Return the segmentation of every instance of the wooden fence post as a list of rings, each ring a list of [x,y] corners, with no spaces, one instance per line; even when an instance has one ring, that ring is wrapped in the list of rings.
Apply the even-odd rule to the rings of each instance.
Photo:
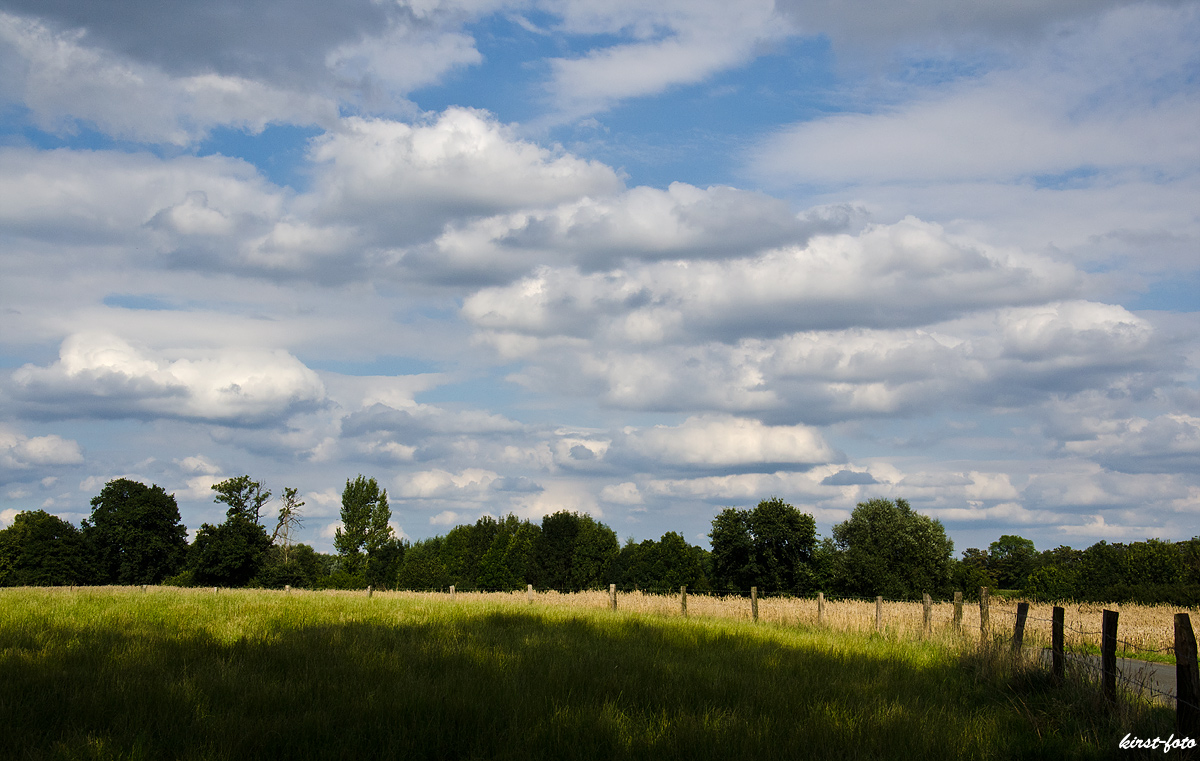
[[[141,585],[141,592],[145,593],[147,590],[147,585]]]
[[[213,590],[212,590],[214,594],[218,593],[218,587],[213,587]]]
[[[980,587],[980,596],[979,600],[980,614],[980,630],[981,642],[987,643],[990,625],[989,618],[989,608],[988,587]]]
[[[680,587],[681,601],[681,615],[686,618],[688,616],[687,607],[687,587],[685,585]]]
[[[824,625],[825,621],[825,601],[823,592],[819,592],[817,597],[818,617],[818,625]]]
[[[285,585],[285,594],[290,595],[291,589],[290,585]]]
[[[609,592],[611,600],[611,610],[616,611],[617,607],[617,603],[616,584],[609,584]]]
[[[1064,677],[1065,669],[1064,634],[1065,608],[1055,606],[1052,610],[1052,674],[1055,680],[1060,680]]]
[[[527,603],[532,604],[534,598],[533,585],[531,584],[527,584]],[[614,607],[615,609],[615,602]]]
[[[931,596],[927,593],[923,593],[923,636],[927,639],[931,633]]]
[[[1029,602],[1020,602],[1018,605],[1017,615],[1014,630],[1012,645],[1012,652],[1019,653],[1022,648],[1024,631],[1029,609]]]
[[[954,593],[954,606],[952,624],[955,634],[961,635],[962,621],[962,612],[963,594],[961,590]]]
[[[876,633],[882,633],[882,596],[876,596],[875,623]]]
[[[757,587],[752,585],[751,590],[751,597],[752,619],[757,622],[758,619],[758,606]]]
[[[367,596],[369,598],[371,598],[373,594],[373,590],[372,586],[368,586],[366,590]]]
[[[1116,653],[1117,633],[1119,613],[1116,611],[1104,610],[1102,616],[1102,639],[1101,643],[1102,675],[1103,694],[1109,702],[1116,702]]]
[[[1177,735],[1200,740],[1200,674],[1197,663],[1197,645],[1189,614],[1185,613],[1177,613],[1174,618],[1175,630],[1175,639],[1174,646],[1176,661],[1177,683]]]
[[[449,590],[449,594],[451,602],[455,599],[456,589],[456,585],[450,585]]]

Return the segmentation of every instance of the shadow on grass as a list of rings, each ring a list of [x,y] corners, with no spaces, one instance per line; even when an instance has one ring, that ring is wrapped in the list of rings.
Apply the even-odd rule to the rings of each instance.
[[[617,616],[548,617],[534,610],[433,618],[276,625],[255,635],[224,642],[202,627],[45,626],[38,632],[0,630],[0,720],[5,728],[0,744],[3,758],[353,759],[874,758],[1089,758],[1102,754],[1070,720],[1039,737],[1018,705],[993,685],[978,681],[952,655],[891,642],[850,637],[757,634],[747,625],[717,625]]]

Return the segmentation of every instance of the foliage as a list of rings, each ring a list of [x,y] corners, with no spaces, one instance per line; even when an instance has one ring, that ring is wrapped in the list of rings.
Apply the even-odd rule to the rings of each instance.
[[[258,573],[271,540],[262,526],[251,521],[246,514],[232,510],[225,522],[216,526],[203,524],[196,536],[189,553],[189,566],[193,583],[202,586],[240,587],[249,583]]]
[[[109,482],[91,502],[92,510],[90,518],[82,521],[82,535],[92,557],[96,584],[156,584],[180,569],[187,555],[186,528],[181,522],[175,498],[157,485],[148,486],[128,479],[117,479]]]
[[[1032,600],[1039,602],[1054,602],[1071,599],[1076,596],[1079,582],[1077,574],[1073,571],[1057,566],[1048,565],[1037,569],[1027,577],[1023,590],[1024,594]]]
[[[227,479],[210,487],[218,494],[214,498],[214,502],[227,504],[227,517],[239,516],[252,523],[259,524],[262,518],[262,507],[271,500],[271,492],[265,489],[263,482],[254,481],[248,474]]]
[[[675,532],[666,532],[659,541],[647,540],[636,544],[631,538],[620,551],[615,567],[615,583],[625,589],[634,588],[644,591],[673,592],[684,586],[693,591],[708,591],[710,586],[704,566],[708,553],[702,548],[688,545],[681,535]]]
[[[397,574],[396,585],[398,589],[418,590],[441,589],[453,583],[442,560],[443,539],[441,537],[416,542],[407,548]]]
[[[17,513],[10,527],[0,531],[0,586],[49,586],[84,584],[90,575],[85,546],[81,533],[74,525],[42,510]]]
[[[543,517],[540,532],[534,541],[534,569],[532,582],[536,587],[566,590],[596,588],[608,583],[615,583],[614,574],[620,547],[616,534],[605,524],[596,521],[589,515],[562,511]]]
[[[342,570],[351,575],[361,577],[363,587],[371,580],[385,579],[398,568],[398,558],[403,552],[396,543],[389,523],[391,516],[386,490],[381,490],[375,478],[367,479],[361,474],[352,481],[348,479],[342,495],[341,519],[343,526],[336,531],[334,545],[343,560]]]
[[[279,589],[288,586],[296,588],[315,588],[320,586],[329,573],[323,557],[310,546],[305,544],[287,546],[275,545],[268,548],[257,573],[250,583],[253,586]]]
[[[953,543],[946,535],[941,523],[913,511],[906,500],[874,499],[857,505],[849,520],[833,527],[834,539],[839,550],[837,579],[842,593],[860,596],[880,595],[893,599],[915,599],[923,593],[944,596],[950,592]]]
[[[1000,587],[1006,589],[1019,588],[1025,579],[1035,568],[1037,561],[1037,552],[1033,541],[1014,535],[1003,535],[989,546],[989,569]]]
[[[178,580],[182,583],[210,586],[241,587],[249,583],[259,572],[271,543],[264,527],[259,523],[264,505],[270,500],[271,494],[262,483],[243,475],[224,480],[213,485],[214,502],[227,505],[226,520],[215,526],[205,523],[198,531],[188,553],[188,576]]]
[[[761,501],[753,510],[725,509],[714,518],[711,532],[714,586],[721,591],[740,591],[756,585],[761,592],[769,594],[782,592],[805,593],[816,590],[819,575],[813,565],[816,542],[815,522],[812,516],[801,512],[777,497]]]

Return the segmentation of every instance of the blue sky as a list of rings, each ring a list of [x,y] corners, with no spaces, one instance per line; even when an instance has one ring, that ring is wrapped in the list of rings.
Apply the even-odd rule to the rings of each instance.
[[[947,0],[841,5],[826,0],[631,2],[500,0],[217,2],[189,10],[136,0],[97,7],[75,0],[6,0],[0,10],[0,525],[39,507],[77,522],[107,479],[130,476],[174,491],[188,526],[221,519],[211,483],[247,472],[276,492],[295,485],[307,501],[303,539],[328,552],[344,482],[362,472],[389,489],[396,531],[416,540],[483,516],[585,510],[637,540],[675,530],[702,545],[716,511],[777,495],[812,513],[825,535],[863,499],[902,497],[945,524],[959,551],[1016,532],[1043,547],[1193,536],[1200,507],[1200,141],[1200,3],[1056,1],[970,9]]]

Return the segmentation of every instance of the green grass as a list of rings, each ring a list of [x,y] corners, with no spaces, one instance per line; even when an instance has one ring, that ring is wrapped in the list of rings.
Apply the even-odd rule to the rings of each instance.
[[[2,590],[0,602],[0,757],[15,759],[672,759],[837,759],[1092,758],[1112,756],[1125,731],[1169,735],[1174,716],[1168,709],[1108,710],[1082,685],[1053,686],[1039,672],[940,642],[923,643],[730,621],[652,617],[606,611],[325,594],[291,595],[260,592]]]

